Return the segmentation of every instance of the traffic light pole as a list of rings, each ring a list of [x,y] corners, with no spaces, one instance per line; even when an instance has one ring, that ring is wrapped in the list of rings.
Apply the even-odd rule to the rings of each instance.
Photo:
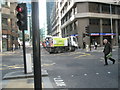
[[[33,58],[34,72],[34,90],[41,90],[42,88],[41,71],[41,65],[40,50],[40,40],[39,25],[39,10],[38,1],[36,2],[34,2],[34,0],[32,2],[32,26],[33,40]]]
[[[25,36],[24,32],[26,32],[23,30],[27,30],[27,10],[26,3],[19,3],[16,7],[16,11],[18,12],[16,16],[18,20],[17,23],[17,24],[19,28],[19,30],[23,31],[22,32],[23,42],[23,55],[24,59],[23,57],[24,61],[24,73],[27,74],[26,60],[26,54],[25,41]]]
[[[90,37],[90,52],[91,50],[91,33],[89,37]]]
[[[91,50],[91,32],[89,28],[89,32],[90,42],[90,52]]]
[[[26,65],[26,54],[25,41],[25,36],[24,32],[26,31],[22,30],[22,32],[23,36],[22,34],[23,40],[23,55],[24,59],[23,57],[24,61],[24,73],[27,74]]]

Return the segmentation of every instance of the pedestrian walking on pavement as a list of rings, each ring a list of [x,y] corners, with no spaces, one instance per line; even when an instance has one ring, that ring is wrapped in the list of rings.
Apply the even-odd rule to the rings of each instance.
[[[14,49],[12,51],[16,50],[15,49],[15,45],[14,43],[12,48]]]
[[[83,42],[83,49],[87,48],[86,47],[86,42]]]
[[[19,50],[21,46],[19,42]]]
[[[112,53],[112,48],[110,42],[109,43],[107,39],[104,39],[103,41],[105,45],[104,48],[103,53],[104,51],[104,55],[105,63],[104,65],[108,65],[107,59],[111,60],[113,63],[114,65],[115,61],[112,57],[111,59]]]
[[[97,50],[97,42],[95,40],[94,45],[94,49]]]

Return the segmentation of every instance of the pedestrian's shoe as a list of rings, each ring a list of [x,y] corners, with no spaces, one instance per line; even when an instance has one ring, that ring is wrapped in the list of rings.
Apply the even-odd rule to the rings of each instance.
[[[104,66],[107,66],[109,64],[104,64]]]
[[[114,59],[113,64],[115,64],[115,60]]]

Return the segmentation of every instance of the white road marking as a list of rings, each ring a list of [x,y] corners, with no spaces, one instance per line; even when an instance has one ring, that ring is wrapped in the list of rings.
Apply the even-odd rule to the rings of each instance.
[[[73,77],[74,77],[74,75],[70,76]]]
[[[87,76],[87,74],[83,74],[86,76]]]
[[[105,58],[101,57],[102,60],[105,60],[103,59]]]
[[[56,64],[57,63],[52,63],[48,64],[44,64],[40,65],[43,67],[44,66],[52,66]]]
[[[95,73],[98,75],[100,73]]]
[[[62,76],[57,76],[60,78]]]
[[[61,80],[63,79],[59,76],[56,78],[54,78],[54,79],[56,86],[61,87],[65,87],[66,85],[64,81],[65,80]]]
[[[108,72],[109,75],[111,72]]]

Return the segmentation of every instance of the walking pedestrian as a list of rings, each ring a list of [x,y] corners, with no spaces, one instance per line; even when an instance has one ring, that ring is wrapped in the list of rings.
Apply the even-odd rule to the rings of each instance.
[[[95,40],[94,45],[94,49],[97,50],[97,42]]]
[[[18,46],[19,44],[19,48],[20,50],[20,46],[21,46],[19,42]]]
[[[103,53],[104,51],[104,55],[105,63],[104,65],[108,65],[107,59],[111,60],[113,63],[114,65],[115,63],[115,61],[112,57],[111,59],[112,53],[112,48],[110,42],[109,43],[107,39],[104,39],[103,41],[105,45],[104,48]]]
[[[83,49],[87,48],[86,47],[86,43],[84,41],[83,43]]]
[[[15,49],[15,45],[14,43],[12,48],[14,49],[12,51],[16,50]]]

